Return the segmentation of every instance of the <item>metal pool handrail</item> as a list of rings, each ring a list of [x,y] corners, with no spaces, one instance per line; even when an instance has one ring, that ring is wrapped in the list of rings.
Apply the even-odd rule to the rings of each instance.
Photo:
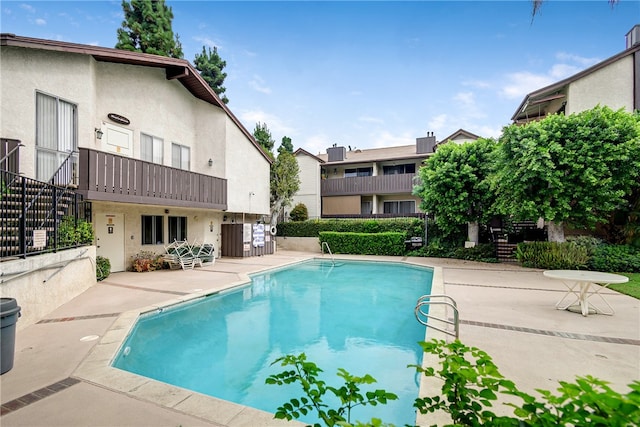
[[[322,243],[321,250],[322,248],[322,253],[324,256],[324,248],[326,245],[327,250],[331,257],[333,266],[335,266],[335,260],[328,244],[328,242],[324,241]]]
[[[422,295],[417,301],[414,311],[416,318],[421,324],[454,337],[458,340],[459,334],[459,312],[455,300],[447,295],[441,294],[435,295]],[[454,315],[453,321],[446,319],[437,317],[430,315],[422,309],[424,306],[435,305],[445,305],[453,309]],[[454,332],[428,323],[429,319],[439,321],[454,326]],[[441,298],[445,300],[432,300],[432,298]]]

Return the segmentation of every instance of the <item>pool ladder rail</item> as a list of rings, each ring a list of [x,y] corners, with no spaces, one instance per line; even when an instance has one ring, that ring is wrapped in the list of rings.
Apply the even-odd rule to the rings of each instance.
[[[417,301],[414,311],[416,318],[421,324],[459,339],[459,313],[456,301],[448,295],[440,294],[435,294],[433,295],[422,295]],[[444,305],[451,308],[453,311],[453,320],[438,317],[431,315],[426,311],[422,309],[431,305]],[[433,320],[441,322],[454,327],[454,332],[444,327],[435,326],[433,323],[428,320]]]
[[[327,251],[331,257],[333,266],[335,266],[335,260],[328,243],[329,242],[323,241],[321,247],[322,251],[322,255],[324,255],[324,249],[326,246]]]

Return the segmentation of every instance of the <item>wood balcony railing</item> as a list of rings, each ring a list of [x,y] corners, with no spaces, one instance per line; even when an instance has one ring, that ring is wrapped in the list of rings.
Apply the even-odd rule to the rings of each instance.
[[[105,152],[84,148],[79,148],[79,175],[78,192],[90,201],[106,201],[171,206],[202,208],[227,210],[227,180],[207,175],[192,172]]]
[[[353,195],[393,194],[402,193],[411,193],[413,188],[413,179],[416,174],[397,174],[393,175],[388,175],[327,179],[321,180],[321,194],[323,197],[330,196]]]

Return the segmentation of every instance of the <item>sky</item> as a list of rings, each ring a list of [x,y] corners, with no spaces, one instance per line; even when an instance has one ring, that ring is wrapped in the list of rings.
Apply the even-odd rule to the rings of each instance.
[[[179,36],[186,59],[192,62],[204,46],[215,47],[226,64],[225,86],[230,109],[251,133],[258,122],[266,124],[278,147],[284,135],[291,138],[295,149],[301,148],[318,155],[334,144],[362,149],[414,144],[415,139],[433,131],[439,141],[461,128],[483,137],[498,137],[527,93],[566,78],[625,49],[625,34],[640,21],[640,0],[622,0],[612,7],[607,0],[573,1],[546,0],[533,20],[530,0],[490,1],[199,1],[166,0],[173,11],[173,29]],[[18,35],[114,48],[124,15],[120,1],[0,1],[0,32]]]

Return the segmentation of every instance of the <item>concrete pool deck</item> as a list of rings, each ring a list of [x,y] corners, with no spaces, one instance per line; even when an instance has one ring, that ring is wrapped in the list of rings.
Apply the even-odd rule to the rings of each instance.
[[[108,367],[108,363],[138,313],[196,294],[210,293],[244,282],[247,274],[312,258],[319,254],[278,250],[277,254],[251,258],[221,258],[214,265],[189,271],[176,270],[145,273],[116,273],[52,312],[38,323],[17,329],[14,368],[0,377],[1,426],[179,426],[255,426],[292,425],[274,420],[270,414],[193,393]],[[614,316],[594,315],[586,316],[554,308],[565,291],[561,282],[543,277],[541,270],[527,269],[507,264],[488,264],[446,259],[386,257],[345,257],[351,259],[401,260],[439,268],[445,292],[456,300],[460,313],[460,338],[466,345],[479,347],[492,357],[502,373],[524,391],[531,392],[537,388],[555,390],[560,380],[572,381],[578,375],[591,375],[609,382],[613,389],[626,393],[628,384],[640,378],[640,301],[608,290],[603,293],[616,312]]]

